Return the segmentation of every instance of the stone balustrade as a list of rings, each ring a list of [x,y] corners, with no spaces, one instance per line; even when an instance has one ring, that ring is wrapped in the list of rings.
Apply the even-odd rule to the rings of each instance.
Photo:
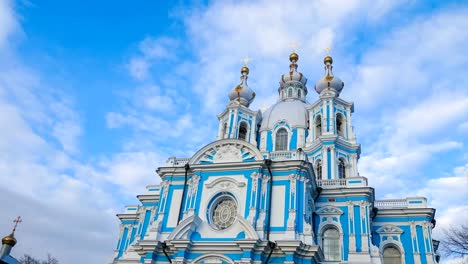
[[[363,177],[349,177],[351,178],[339,179],[338,179],[317,180],[317,186],[322,188],[325,189],[346,188],[350,188],[365,187],[367,186],[367,178]]]
[[[171,167],[180,167],[184,166],[189,162],[190,158],[182,158],[170,157],[172,158],[168,158],[168,160],[166,162],[166,166]]]
[[[393,199],[375,200],[374,202],[374,206],[380,209],[387,209],[408,208],[427,208],[427,199],[423,197],[409,197],[405,199]]]
[[[264,152],[262,153],[265,159],[270,159],[273,161],[295,160],[304,160],[308,161],[307,155],[302,151],[298,150],[294,150],[292,151],[282,151],[268,152]]]

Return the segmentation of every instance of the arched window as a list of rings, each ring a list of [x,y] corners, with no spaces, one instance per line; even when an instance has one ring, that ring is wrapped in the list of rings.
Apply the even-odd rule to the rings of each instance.
[[[345,168],[345,164],[344,160],[340,158],[338,161],[338,175],[340,179],[344,179],[346,177]]]
[[[322,179],[322,161],[320,160],[319,159],[316,163],[316,179],[320,179],[318,180]]]
[[[320,135],[321,137],[322,131],[321,120],[321,116],[319,115],[318,115],[315,120],[315,125],[316,137],[317,139]]]
[[[399,250],[393,246],[388,246],[390,247],[386,247],[383,252],[383,264],[401,264],[401,254]]]
[[[288,133],[285,128],[280,128],[276,133],[275,147],[275,151],[286,151],[287,149],[288,137]]]
[[[222,132],[221,138],[226,138],[227,127],[227,123],[224,123],[223,127]]]
[[[301,91],[302,90],[298,89],[298,97],[301,98]]]
[[[291,88],[289,89],[288,90],[288,97],[292,97],[292,88]]]
[[[245,122],[241,122],[240,125],[238,135],[238,139],[246,140],[247,134],[247,124]]]
[[[343,118],[342,114],[337,114],[336,117],[336,126],[337,134],[341,136],[344,136],[344,125]]]
[[[341,253],[340,236],[338,230],[334,228],[329,228],[324,231],[322,241],[323,251],[325,259],[325,261],[340,261],[341,259]]]

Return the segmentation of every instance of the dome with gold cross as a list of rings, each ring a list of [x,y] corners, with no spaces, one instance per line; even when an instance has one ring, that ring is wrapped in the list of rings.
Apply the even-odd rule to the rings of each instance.
[[[338,77],[333,75],[332,71],[333,67],[332,65],[333,61],[333,58],[329,55],[328,55],[324,58],[325,70],[325,76],[320,79],[319,80],[315,85],[315,89],[318,94],[321,94],[323,90],[328,91],[333,91],[337,93],[338,96],[342,90],[344,86],[344,82],[339,78]]]
[[[297,63],[299,56],[296,52],[294,52],[290,54],[289,59],[291,63],[289,72],[286,73],[281,76],[280,85],[280,90],[286,87],[292,86],[296,86],[304,89],[304,93],[306,94],[307,93],[306,82],[307,84],[307,79],[302,73],[297,71],[298,66]]]
[[[246,61],[244,65],[241,69],[241,83],[236,86],[232,89],[228,95],[229,98],[231,102],[236,102],[246,107],[248,107],[255,97],[255,92],[248,86],[247,81],[249,72],[249,68],[247,67]],[[245,61],[249,60],[245,59]]]

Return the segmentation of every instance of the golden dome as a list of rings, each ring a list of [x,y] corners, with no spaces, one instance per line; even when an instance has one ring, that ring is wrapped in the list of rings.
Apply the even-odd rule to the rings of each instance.
[[[14,236],[13,233],[7,236],[2,239],[2,244],[4,244],[12,246],[12,247],[16,245],[17,241]]]
[[[290,54],[289,58],[291,62],[297,62],[299,58],[298,54],[294,52]]]
[[[324,59],[324,63],[325,65],[328,61],[331,65],[333,62],[333,60],[331,56],[327,55]]]
[[[245,66],[241,68],[241,74],[245,74],[243,73],[248,74],[249,74],[249,68],[246,66]]]

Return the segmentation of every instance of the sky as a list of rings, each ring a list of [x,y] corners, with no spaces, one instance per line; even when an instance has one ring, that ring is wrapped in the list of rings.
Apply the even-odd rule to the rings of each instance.
[[[308,102],[314,102],[319,97],[311,88],[324,73],[323,66],[324,49],[329,47],[334,60],[334,73],[346,83],[340,98],[354,102],[353,126],[362,150],[358,170],[376,190],[376,199],[426,196],[430,206],[437,209],[434,237],[439,238],[442,228],[468,222],[468,76],[468,3],[461,1],[374,0],[370,1],[277,1],[273,0],[253,1],[118,1],[0,0],[0,163],[0,231],[6,235],[12,229],[12,220],[20,214],[24,221],[18,228],[14,255],[30,254],[43,259],[48,252],[65,264],[105,263],[111,259],[118,237],[118,220],[115,216],[128,204],[137,204],[136,194],[144,192],[146,185],[160,183],[155,169],[165,164],[168,157],[189,157],[200,148],[216,139],[218,114],[224,109],[229,91],[238,84],[244,56],[251,57],[249,85],[258,95],[250,108],[257,109],[276,103],[279,77],[289,69],[290,42],[298,42],[299,69],[309,80]],[[456,260],[443,260],[447,264]]]

